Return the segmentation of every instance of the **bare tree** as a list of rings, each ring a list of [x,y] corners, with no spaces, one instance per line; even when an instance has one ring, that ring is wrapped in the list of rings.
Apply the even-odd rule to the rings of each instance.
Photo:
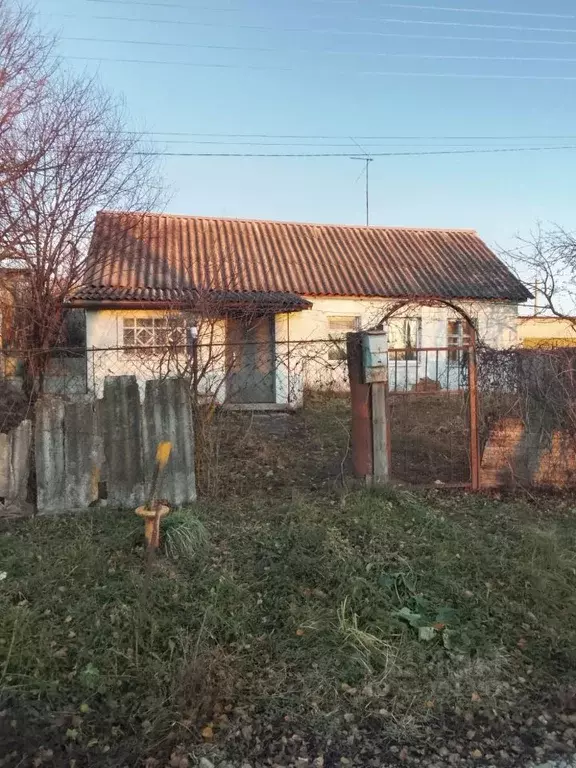
[[[557,226],[546,229],[541,226],[528,238],[521,240],[519,247],[504,254],[507,261],[531,291],[535,291],[536,306],[538,310],[565,319],[575,325],[574,310],[576,306],[576,234]]]
[[[57,72],[47,85],[43,99],[28,110],[11,137],[43,160],[20,174],[12,174],[0,187],[0,233],[7,233],[4,243],[0,242],[0,251],[8,252],[27,272],[26,293],[17,297],[17,313],[19,317],[19,342],[29,353],[26,363],[28,386],[37,392],[42,390],[44,375],[52,348],[59,342],[63,321],[63,305],[76,287],[87,280],[89,238],[96,209],[121,208],[127,211],[144,211],[157,204],[161,193],[154,158],[142,151],[139,137],[126,131],[126,119],[122,105],[92,79],[74,78]]]
[[[14,143],[21,121],[45,99],[47,85],[56,65],[52,55],[53,40],[48,36],[39,34],[35,27],[32,13],[16,6],[11,0],[0,0],[0,186],[8,179],[22,174],[41,161],[43,152],[35,152],[22,143]]]

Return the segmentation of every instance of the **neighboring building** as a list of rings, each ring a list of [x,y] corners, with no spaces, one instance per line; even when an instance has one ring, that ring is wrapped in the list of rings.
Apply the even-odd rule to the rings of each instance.
[[[541,315],[518,317],[518,344],[526,348],[542,348],[576,346],[576,317],[568,317],[564,318]]]
[[[166,373],[189,362],[190,326],[198,326],[200,367],[204,375],[204,387],[218,392],[218,400],[276,406],[296,405],[301,399],[304,385],[340,385],[346,380],[342,341],[349,330],[378,327],[388,310],[402,300],[447,301],[462,308],[476,323],[480,338],[494,348],[516,345],[517,306],[531,295],[474,231],[326,225],[100,211],[97,216],[90,251],[90,269],[88,283],[76,293],[69,304],[86,310],[87,371],[90,384],[98,390],[106,374],[134,373],[145,379],[146,371]],[[412,387],[421,379],[431,378],[454,389],[462,362],[459,348],[468,342],[468,325],[452,306],[411,306],[395,314],[389,324],[390,348],[405,350],[392,355],[391,376],[401,377],[403,386]],[[208,349],[207,339],[222,350],[217,364],[202,366]],[[167,342],[181,347],[179,354],[168,358],[159,351]],[[447,348],[440,357],[412,351],[418,347]],[[200,317],[210,317],[210,337]]]

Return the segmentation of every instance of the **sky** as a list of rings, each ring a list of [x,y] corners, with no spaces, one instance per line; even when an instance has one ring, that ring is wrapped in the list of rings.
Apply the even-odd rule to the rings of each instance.
[[[293,0],[284,3],[246,0],[36,0],[40,26],[60,34],[59,52],[72,70],[97,73],[103,84],[126,100],[132,130],[146,130],[148,145],[162,153],[338,153],[339,157],[217,157],[161,156],[162,169],[171,195],[166,211],[184,214],[355,224],[365,223],[364,162],[350,158],[370,154],[370,224],[379,225],[474,228],[495,247],[514,248],[517,236],[527,237],[540,221],[573,228],[576,144],[576,7],[573,0],[503,0]],[[480,149],[571,146],[567,149],[489,153]],[[384,153],[451,152],[474,149],[470,154],[377,156]]]

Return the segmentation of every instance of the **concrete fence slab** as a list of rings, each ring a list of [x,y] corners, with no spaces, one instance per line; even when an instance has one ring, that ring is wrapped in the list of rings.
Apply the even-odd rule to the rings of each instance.
[[[95,401],[66,403],[64,415],[64,439],[66,480],[65,487],[65,505],[67,509],[82,509],[97,501],[103,451],[102,440],[97,419]]]
[[[99,407],[99,411],[103,440],[103,445],[106,462],[106,478],[108,498],[110,506],[125,507],[137,506],[143,502],[145,493],[142,436],[141,409],[138,383],[135,376],[120,376],[105,378],[103,399]]]
[[[149,485],[158,442],[171,441],[172,451],[162,481],[159,496],[175,507],[190,503],[196,499],[194,456],[194,432],[191,405],[186,382],[180,379],[153,380],[146,383],[145,400],[141,403],[138,383],[135,376],[106,377],[102,400],[85,399],[69,403],[55,396],[45,396],[38,401],[36,408],[35,443],[38,512],[55,513],[66,510],[83,509],[98,500],[100,481],[105,481],[109,506],[122,508],[138,506],[144,502]],[[25,427],[21,426],[22,436],[15,449],[0,437],[0,488],[7,472],[3,456],[10,454],[12,463],[19,463],[25,445]]]
[[[35,456],[36,470],[37,504],[38,511],[42,513],[57,513],[66,509],[66,475],[64,441],[64,426],[65,404],[63,400],[56,396],[46,395],[37,400],[35,412]]]
[[[183,379],[168,378],[163,380],[153,380],[146,382],[145,397],[143,407],[143,426],[145,454],[145,463],[148,485],[155,458],[156,448],[159,442],[168,441],[172,442],[172,451],[161,482],[159,496],[178,506],[193,502],[196,498],[196,491],[194,457],[194,438],[193,419],[189,393],[186,383]]]
[[[26,503],[30,466],[30,451],[32,440],[32,424],[30,420],[25,420],[9,432],[0,434],[0,515],[11,515],[28,514],[31,510],[30,505]]]

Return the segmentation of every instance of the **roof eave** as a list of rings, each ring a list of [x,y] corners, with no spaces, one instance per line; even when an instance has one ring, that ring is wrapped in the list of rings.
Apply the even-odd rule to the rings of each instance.
[[[194,313],[194,306],[188,301],[178,301],[106,300],[69,299],[64,304],[65,308],[75,309],[98,310],[184,310]],[[261,305],[250,305],[253,310],[260,312],[270,312],[274,314],[283,314],[307,310],[312,308],[311,302],[305,300],[300,303],[288,306],[279,304]],[[222,310],[223,314],[231,310],[244,309],[248,306],[247,302],[237,301],[223,301],[212,304],[213,308]]]

